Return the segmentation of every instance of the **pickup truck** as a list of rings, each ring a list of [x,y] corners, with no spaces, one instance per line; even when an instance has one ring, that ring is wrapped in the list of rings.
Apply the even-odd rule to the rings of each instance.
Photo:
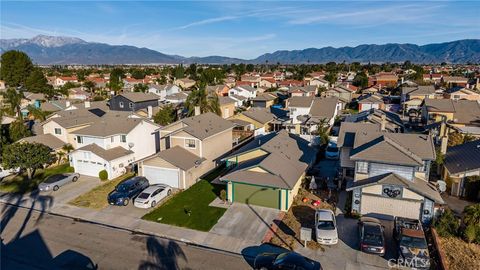
[[[394,222],[394,230],[393,234],[398,246],[398,257],[397,264],[400,265],[417,269],[430,269],[430,258],[425,235],[420,220],[399,217],[395,217]]]

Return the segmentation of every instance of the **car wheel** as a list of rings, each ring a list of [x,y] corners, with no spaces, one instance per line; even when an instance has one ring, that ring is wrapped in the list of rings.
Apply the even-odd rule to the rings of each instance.
[[[172,192],[171,190],[168,190],[167,195],[170,196]]]
[[[123,202],[123,206],[127,206],[129,203],[129,199],[124,199]]]
[[[57,186],[56,184],[53,188],[53,191],[57,191],[59,188],[58,184]]]
[[[73,177],[72,182],[76,182],[78,179],[78,177]]]
[[[156,201],[152,201],[151,206],[152,208],[156,206]]]

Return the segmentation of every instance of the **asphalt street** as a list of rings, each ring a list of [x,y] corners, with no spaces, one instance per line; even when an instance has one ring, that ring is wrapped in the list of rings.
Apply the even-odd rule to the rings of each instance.
[[[100,225],[75,221],[71,219],[5,204],[0,203],[1,215],[1,270],[13,269],[17,270],[28,269],[169,269],[250,269],[249,258],[190,245],[183,243],[151,236],[134,234],[130,232],[106,227]]]

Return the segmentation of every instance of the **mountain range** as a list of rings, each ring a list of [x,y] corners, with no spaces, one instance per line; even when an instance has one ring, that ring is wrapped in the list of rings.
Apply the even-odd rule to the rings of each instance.
[[[283,50],[264,54],[254,59],[243,59],[220,56],[194,57],[188,57],[166,54],[150,49],[124,45],[112,45],[101,43],[87,42],[81,39],[73,37],[49,36],[39,35],[30,39],[0,39],[0,53],[10,50],[19,50],[28,54],[35,63],[43,65],[88,64],[177,64],[182,63],[221,64],[244,63],[262,64],[266,63],[299,64],[303,63],[350,62],[372,63],[393,62],[403,62],[408,60],[417,63],[439,63],[443,62],[454,63],[480,63],[480,39],[472,39],[460,40],[442,43],[422,45],[389,43],[381,45],[367,44],[354,47],[345,47],[335,48],[331,47],[315,48],[310,48],[302,50]]]

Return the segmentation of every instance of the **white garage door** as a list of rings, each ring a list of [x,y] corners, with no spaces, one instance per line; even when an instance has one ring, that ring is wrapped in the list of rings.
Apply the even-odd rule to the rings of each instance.
[[[168,185],[172,187],[179,188],[179,172],[177,169],[173,169],[145,166],[144,164],[143,169],[143,176],[145,176],[149,181],[150,185],[157,184],[164,184]]]
[[[420,214],[421,202],[408,201],[404,200],[394,199],[382,197],[372,196],[362,194],[361,203],[361,215],[372,214],[376,214],[381,217],[383,215],[392,217],[392,218],[396,216],[416,219],[420,219]]]
[[[100,171],[104,169],[104,168],[103,164],[99,164],[95,162],[85,161],[81,160],[77,160],[76,162],[75,171],[76,172],[83,175],[98,177]]]

